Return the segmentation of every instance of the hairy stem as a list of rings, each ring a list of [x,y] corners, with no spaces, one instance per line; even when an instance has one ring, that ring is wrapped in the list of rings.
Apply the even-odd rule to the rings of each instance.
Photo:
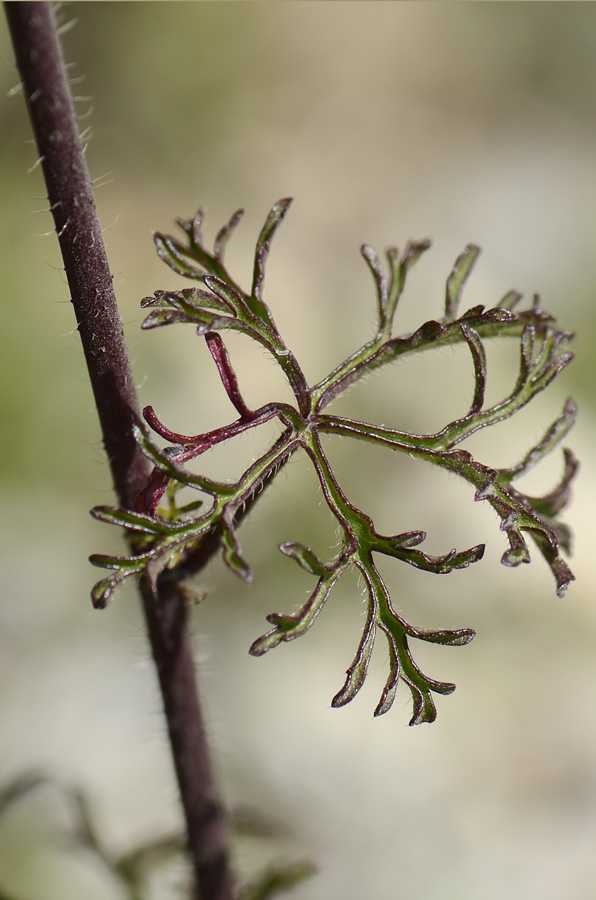
[[[119,500],[125,508],[132,508],[137,494],[149,481],[151,468],[133,438],[132,423],[140,418],[136,393],[93,194],[51,4],[43,2],[7,2],[5,9],[42,166],[77,322],[99,416],[104,442]],[[231,900],[233,892],[223,811],[214,777],[196,685],[190,635],[184,598],[174,583],[160,584],[157,603],[146,585],[142,585],[143,607],[152,651],[160,683],[174,762],[187,824],[188,842],[196,877],[195,895],[203,900]],[[206,544],[207,556],[214,549]]]

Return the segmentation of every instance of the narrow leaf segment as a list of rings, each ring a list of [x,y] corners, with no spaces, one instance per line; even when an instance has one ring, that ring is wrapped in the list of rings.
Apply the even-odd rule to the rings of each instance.
[[[361,638],[343,684],[331,702],[335,708],[352,701],[364,683],[377,634],[383,634],[389,651],[389,674],[374,715],[390,710],[400,681],[409,687],[414,705],[410,725],[433,721],[437,715],[433,694],[450,694],[456,686],[425,675],[412,657],[412,639],[454,647],[466,644],[475,637],[472,628],[421,630],[397,614],[375,560],[380,553],[426,572],[443,575],[481,560],[484,544],[434,557],[419,549],[427,535],[418,529],[388,536],[378,533],[371,518],[348,500],[323,450],[323,435],[341,435],[378,444],[453,472],[472,485],[474,500],[487,502],[497,514],[509,545],[501,560],[512,567],[530,561],[528,535],[551,569],[560,598],[574,577],[561,552],[570,553],[570,531],[557,517],[567,504],[578,464],[571,450],[564,448],[564,471],[557,486],[540,498],[525,494],[512,484],[563,442],[575,420],[576,408],[571,399],[543,436],[513,467],[493,468],[478,461],[461,444],[474,432],[510,418],[550,384],[573,358],[566,348],[572,335],[560,329],[535,296],[529,308],[517,311],[521,296],[512,290],[494,307],[475,306],[460,314],[462,292],[481,251],[470,244],[457,260],[447,282],[443,316],[406,335],[394,336],[393,322],[410,270],[431,244],[426,240],[409,244],[401,255],[395,247],[386,251],[386,267],[371,246],[361,248],[375,285],[377,321],[374,336],[312,388],[282,337],[264,297],[265,268],[272,240],[291,204],[287,198],[274,205],[257,240],[250,293],[245,292],[231,277],[224,260],[226,244],[244,214],[236,212],[216,236],[213,253],[206,248],[202,233],[204,209],[189,221],[178,221],[186,241],[157,233],[154,239],[159,256],[177,275],[195,282],[194,287],[159,291],[141,302],[149,310],[143,329],[177,323],[191,324],[204,339],[237,417],[230,424],[206,433],[184,435],[170,430],[148,406],[136,428],[137,443],[153,464],[153,472],[132,510],[98,506],[91,512],[97,519],[124,527],[133,545],[131,557],[93,555],[92,563],[112,573],[93,588],[93,605],[104,608],[117,586],[130,577],[143,577],[156,596],[160,578],[184,579],[193,569],[193,560],[207,541],[221,548],[225,564],[243,581],[251,581],[252,571],[242,553],[237,532],[243,514],[294,452],[303,449],[314,467],[324,499],[340,530],[340,546],[334,558],[324,562],[310,547],[287,540],[279,550],[317,580],[304,606],[292,614],[274,613],[267,617],[272,627],[252,644],[249,652],[256,657],[307,632],[344,574],[355,569],[366,587],[367,613]],[[326,413],[326,407],[360,378],[406,354],[457,343],[469,348],[474,378],[473,396],[467,413],[433,434],[414,434]],[[229,329],[241,332],[263,346],[281,368],[295,397],[292,404],[272,402],[252,410],[244,399],[221,332]],[[249,466],[237,481],[224,483],[193,473],[185,464],[219,444],[273,419],[279,423],[279,435],[267,452]],[[486,406],[487,363],[484,340],[501,336],[519,341],[519,370],[511,393],[494,405]],[[199,493],[196,501],[179,506],[176,497],[185,486]],[[167,443],[160,447],[152,433]]]

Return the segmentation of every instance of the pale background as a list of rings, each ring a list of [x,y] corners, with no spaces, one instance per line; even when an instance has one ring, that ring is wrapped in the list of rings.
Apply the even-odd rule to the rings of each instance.
[[[356,581],[342,583],[310,635],[257,661],[246,654],[270,611],[290,611],[303,599],[311,581],[275,549],[280,540],[310,540],[320,554],[331,553],[336,537],[307,463],[297,459],[288,466],[240,533],[256,579],[248,589],[214,562],[203,579],[210,596],[193,615],[200,675],[217,762],[229,806],[251,805],[285,822],[290,836],[269,848],[244,841],[235,848],[242,872],[277,854],[316,859],[322,873],[293,892],[298,900],[586,900],[596,879],[596,652],[594,519],[594,285],[596,281],[596,5],[354,2],[188,3],[73,3],[61,11],[62,22],[79,20],[64,38],[76,86],[92,132],[87,153],[93,177],[100,177],[97,199],[142,402],[152,403],[169,426],[197,433],[234,417],[203,344],[183,329],[140,334],[140,297],[180,283],[154,256],[150,233],[207,204],[212,235],[239,205],[248,213],[229,250],[235,271],[247,281],[253,242],[272,202],[287,195],[297,198],[272,251],[267,294],[276,320],[314,382],[370,335],[374,320],[373,284],[358,251],[363,240],[377,247],[431,235],[435,246],[416,268],[396,326],[404,332],[439,314],[445,279],[456,256],[470,240],[485,248],[465,300],[492,305],[510,288],[543,294],[544,306],[577,333],[575,364],[515,422],[469,443],[484,462],[510,466],[541,435],[571,392],[581,407],[580,420],[569,441],[583,464],[567,519],[577,535],[572,566],[578,578],[565,600],[557,600],[551,575],[536,551],[532,565],[509,571],[498,564],[505,545],[495,516],[455,479],[370,448],[329,445],[349,495],[386,531],[426,528],[430,553],[487,541],[483,563],[442,580],[391,562],[383,567],[397,605],[417,626],[477,628],[478,637],[467,649],[413,648],[427,673],[459,684],[454,696],[438,699],[438,721],[409,730],[410,698],[403,685],[393,710],[379,721],[371,717],[384,681],[387,653],[380,638],[368,683],[350,708],[329,708],[358,642],[363,610]],[[3,286],[1,343],[2,483],[0,638],[0,787],[31,768],[86,791],[102,835],[116,852],[177,827],[179,813],[158,696],[134,592],[122,593],[104,613],[93,612],[87,595],[98,574],[86,561],[89,553],[119,549],[118,535],[89,519],[88,509],[113,497],[56,244],[43,199],[44,191],[21,95],[7,96],[18,80],[5,28],[0,29],[2,206],[0,217]],[[98,864],[68,846],[69,814],[56,789],[33,793],[0,821],[0,891],[17,900],[105,900],[122,896]],[[472,391],[471,366],[463,349],[402,362],[354,391],[338,409],[398,427],[432,431],[463,411]],[[269,361],[240,339],[229,343],[249,403],[280,397],[284,389]],[[211,471],[234,475],[268,439],[247,437],[208,464]],[[514,380],[514,347],[489,351],[493,400]],[[546,490],[562,470],[558,453],[531,483]],[[176,871],[151,896],[171,898]]]

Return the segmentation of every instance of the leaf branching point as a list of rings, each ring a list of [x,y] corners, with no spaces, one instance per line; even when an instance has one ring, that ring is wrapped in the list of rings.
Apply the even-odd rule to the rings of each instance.
[[[401,255],[395,247],[386,250],[386,263],[366,244],[361,252],[372,274],[376,293],[376,334],[316,385],[309,386],[299,364],[282,337],[264,297],[265,268],[273,237],[291,205],[287,198],[274,205],[257,240],[250,293],[243,290],[230,275],[223,256],[227,242],[244,214],[238,210],[216,236],[213,252],[206,248],[202,233],[204,209],[191,220],[178,222],[186,240],[156,233],[157,254],[178,275],[195,283],[192,287],[157,291],[141,305],[150,310],[142,327],[148,329],[176,323],[191,324],[204,339],[237,417],[229,424],[209,432],[186,436],[170,430],[148,406],[136,428],[136,441],[154,466],[150,480],[139,494],[134,509],[95,507],[93,517],[125,528],[136,552],[126,558],[94,554],[90,561],[112,573],[93,588],[93,605],[104,608],[118,585],[134,575],[144,578],[156,597],[159,578],[185,579],[199,546],[208,539],[221,548],[224,562],[242,581],[251,581],[252,571],[242,554],[237,532],[244,512],[294,452],[301,448],[312,462],[325,501],[338,524],[341,544],[333,560],[321,561],[311,548],[288,540],[278,549],[317,580],[305,605],[292,614],[273,613],[267,617],[272,628],[251,644],[250,653],[256,657],[307,632],[344,574],[355,569],[366,585],[367,616],[356,654],[331,705],[339,708],[354,698],[364,683],[377,633],[383,633],[389,648],[389,675],[374,715],[389,711],[401,679],[410,689],[413,701],[412,725],[435,720],[434,694],[450,694],[456,686],[424,675],[412,656],[411,639],[453,646],[468,644],[476,634],[471,628],[420,630],[398,615],[374,559],[380,553],[427,572],[443,575],[481,560],[484,544],[431,557],[419,548],[427,536],[420,530],[381,535],[368,515],[354,506],[345,494],[322,447],[321,435],[335,434],[375,443],[453,472],[473,486],[475,499],[490,503],[510,544],[501,561],[509,567],[530,562],[529,536],[551,569],[560,598],[574,577],[560,552],[570,553],[570,531],[558,518],[568,502],[577,462],[571,450],[564,448],[564,472],[558,485],[543,497],[532,497],[512,485],[562,442],[575,421],[576,407],[571,399],[537,444],[528,450],[516,465],[498,469],[481,464],[460,444],[477,431],[510,418],[545,388],[572,361],[567,346],[573,335],[560,329],[535,296],[529,308],[518,310],[521,296],[512,290],[494,307],[475,306],[460,313],[462,292],[481,251],[472,244],[459,256],[447,280],[443,314],[407,335],[393,335],[394,319],[411,269],[431,244],[426,240],[408,244]],[[326,413],[326,407],[364,376],[406,354],[458,343],[468,347],[474,374],[474,391],[468,412],[434,434],[414,434]],[[292,404],[272,402],[253,410],[246,403],[221,333],[228,329],[242,332],[265,348],[281,368],[294,395]],[[267,452],[249,466],[237,481],[222,483],[194,473],[185,465],[218,444],[271,420],[279,421],[279,435]],[[484,340],[499,336],[519,341],[519,372],[511,393],[493,406],[485,405],[487,370]],[[184,486],[197,490],[200,499],[180,507],[175,499]],[[167,443],[161,448],[154,434]]]

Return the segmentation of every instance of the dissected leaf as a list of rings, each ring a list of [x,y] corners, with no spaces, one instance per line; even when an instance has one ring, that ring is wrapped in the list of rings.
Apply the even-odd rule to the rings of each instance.
[[[457,259],[453,269],[449,276],[447,281],[445,305],[445,320],[450,321],[455,319],[464,286],[475,264],[480,253],[480,248],[470,243],[463,252]]]
[[[106,607],[110,599],[116,588],[120,586],[123,581],[125,576],[115,576],[109,578],[103,579],[94,586],[91,593],[92,602],[94,609],[102,609]]]
[[[378,316],[382,328],[386,314],[388,294],[388,281],[383,269],[378,255],[374,249],[368,245],[364,244],[361,248],[361,254],[367,263],[372,274],[375,284],[377,296]]]
[[[469,413],[470,415],[474,415],[480,412],[484,404],[487,372],[486,367],[486,355],[483,344],[478,333],[472,328],[466,324],[462,324],[462,331],[470,349],[472,356],[474,367],[475,383],[474,394]]]
[[[98,520],[113,524],[120,525],[130,530],[152,534],[167,534],[170,530],[169,524],[161,521],[151,516],[123,509],[101,506],[91,509],[91,515]]]
[[[221,535],[222,539],[223,559],[229,569],[242,580],[248,583],[252,581],[253,574],[250,568],[242,556],[239,549],[239,545],[232,528],[222,523]]]
[[[293,640],[303,635],[311,626],[323,608],[337,582],[349,566],[349,562],[340,558],[335,565],[325,570],[325,574],[319,578],[317,585],[307,601],[296,615],[269,614],[266,619],[275,627],[253,642],[249,650],[249,654],[255,656],[261,656],[281,643]]]
[[[273,206],[261,231],[256,246],[250,304],[252,312],[269,325],[274,324],[268,308],[263,302],[262,293],[265,274],[265,265],[270,249],[273,237],[286,214],[292,202],[292,198],[286,198],[279,201]]]
[[[202,281],[204,273],[198,270],[188,260],[179,243],[171,238],[155,232],[154,241],[159,258],[164,262],[178,274],[184,277]]]
[[[216,237],[214,247],[214,253],[217,260],[223,263],[224,250],[230,237],[237,226],[240,222],[244,215],[244,210],[240,209],[234,213],[230,220],[220,230]]]
[[[147,330],[166,325],[184,323],[190,321],[187,315],[176,310],[170,309],[154,309],[146,317],[141,326],[142,330]]]
[[[325,576],[329,570],[317,557],[310,549],[296,542],[285,542],[279,545],[280,551],[285,555],[296,560],[301,567],[310,573],[318,577]]]
[[[352,700],[361,688],[365,680],[374,644],[376,631],[375,622],[375,606],[371,603],[369,607],[369,612],[355,658],[347,671],[347,678],[342,688],[333,698],[331,704],[333,708],[341,707]]]
[[[221,546],[224,563],[242,580],[249,582],[253,574],[240,549],[236,531],[245,511],[297,447],[303,448],[313,463],[324,498],[340,529],[339,548],[334,559],[324,563],[308,546],[284,540],[278,549],[317,580],[307,600],[296,612],[269,614],[270,629],[253,643],[249,652],[255,657],[307,633],[345,572],[354,568],[366,582],[366,622],[343,685],[331,702],[335,708],[350,702],[363,687],[379,627],[388,641],[389,673],[374,715],[384,715],[392,706],[400,683],[410,690],[413,708],[410,725],[436,719],[435,694],[450,695],[456,685],[424,675],[412,655],[411,643],[416,640],[447,646],[465,646],[476,635],[472,628],[419,629],[397,614],[374,560],[379,553],[429,573],[446,574],[481,560],[485,544],[433,557],[420,549],[426,531],[414,530],[386,536],[377,532],[370,516],[355,507],[346,496],[323,450],[321,434],[342,435],[369,441],[441,467],[470,483],[476,500],[486,500],[496,512],[509,545],[501,561],[511,568],[530,561],[529,536],[550,567],[560,597],[574,577],[562,556],[571,546],[570,529],[557,518],[568,502],[578,462],[568,447],[563,450],[564,470],[558,484],[541,498],[527,495],[512,485],[562,442],[575,421],[576,407],[571,400],[537,443],[515,465],[498,469],[476,460],[461,444],[478,430],[511,418],[563,371],[573,357],[565,348],[573,335],[560,329],[535,294],[528,309],[521,308],[521,295],[510,290],[495,307],[477,304],[460,314],[462,291],[481,252],[471,243],[458,258],[447,280],[443,315],[406,335],[392,336],[393,322],[410,270],[431,244],[428,240],[409,243],[401,256],[394,246],[386,251],[386,268],[374,248],[364,244],[361,251],[374,279],[378,322],[377,334],[312,388],[278,330],[263,296],[265,269],[273,238],[292,201],[284,198],[272,207],[256,243],[251,292],[244,292],[225,269],[224,253],[228,240],[243,216],[240,210],[218,231],[212,253],[205,246],[201,230],[205,212],[201,208],[193,219],[179,222],[188,243],[158,233],[154,236],[158,255],[175,273],[205,286],[153,293],[140,304],[150,310],[142,328],[190,322],[207,345],[238,419],[207,432],[184,436],[163,424],[150,406],[143,411],[148,427],[168,445],[159,447],[145,426],[135,425],[135,439],[154,467],[132,510],[96,506],[95,518],[125,528],[133,554],[126,556],[93,555],[93,564],[113,571],[93,589],[93,605],[103,608],[125,578],[141,576],[158,603],[162,579],[179,579],[192,570],[200,548]],[[474,369],[474,391],[467,413],[433,434],[419,435],[323,413],[324,408],[357,381],[404,354],[466,343]],[[271,402],[252,410],[245,401],[229,353],[218,331],[237,330],[264,347],[282,370],[296,403]],[[284,430],[269,449],[251,463],[236,482],[218,483],[186,467],[208,450],[277,417]],[[485,340],[501,336],[519,340],[520,352],[516,383],[508,396],[485,409],[487,378]],[[209,496],[208,510],[193,518],[190,514],[200,507],[201,500],[177,506],[175,493],[186,486]],[[288,886],[291,880],[264,879],[248,897],[268,897]]]

